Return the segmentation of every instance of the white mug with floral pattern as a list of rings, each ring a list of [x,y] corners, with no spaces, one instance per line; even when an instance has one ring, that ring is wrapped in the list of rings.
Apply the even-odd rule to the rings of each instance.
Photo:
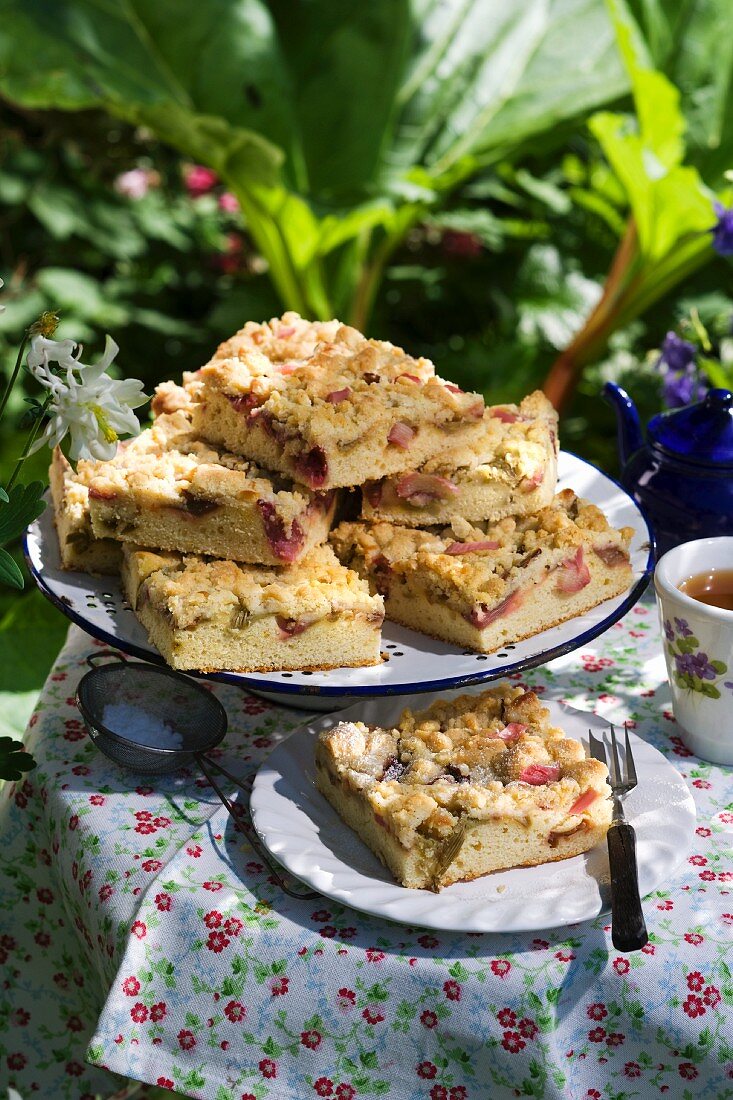
[[[675,716],[685,743],[698,756],[713,763],[733,765],[733,611],[703,603],[680,591],[679,585],[689,578],[703,572],[733,568],[733,537],[713,537],[685,543],[667,552],[657,564],[654,579],[662,626],[664,648]]]

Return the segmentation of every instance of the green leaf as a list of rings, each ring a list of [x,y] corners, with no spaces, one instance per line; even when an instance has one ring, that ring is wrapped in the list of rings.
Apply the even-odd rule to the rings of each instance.
[[[717,699],[721,697],[721,694],[718,688],[708,682],[703,682],[700,689],[704,695],[710,698]]]
[[[9,498],[7,493],[4,488],[0,487],[0,502],[7,503],[9,502]]]
[[[724,674],[727,670],[727,665],[723,662],[719,660],[711,660],[710,663],[711,667],[719,674]]]
[[[28,772],[36,767],[36,763],[31,755],[26,752],[22,743],[6,736],[0,736],[0,780],[19,780],[24,772]]]
[[[23,575],[19,567],[11,555],[4,549],[0,547],[0,584],[4,584],[10,587],[21,590],[24,588],[24,580]]]
[[[560,124],[615,100],[629,88],[603,0],[529,0],[522,4],[471,4],[464,0],[371,0],[366,5],[320,0],[297,6],[285,0],[214,0],[209,4],[178,0],[113,5],[87,0],[61,0],[51,21],[45,0],[5,0],[0,48],[0,92],[12,102],[31,109],[103,110],[149,131],[190,158],[213,167],[239,199],[248,230],[267,261],[270,276],[285,304],[312,315],[331,316],[335,310],[364,326],[386,262],[417,220],[445,194],[477,171],[537,142],[561,140]],[[74,194],[39,185],[33,193],[33,210],[48,232],[60,237],[89,234]],[[553,208],[563,206],[562,194],[527,175],[520,185]],[[127,255],[140,248],[138,230],[128,221],[124,234]],[[92,210],[90,217],[114,242],[114,229]]]
[[[0,503],[0,546],[20,536],[28,525],[45,510],[46,504],[42,498],[45,490],[42,482],[34,481],[25,486],[15,485],[8,495],[10,500],[6,503]]]

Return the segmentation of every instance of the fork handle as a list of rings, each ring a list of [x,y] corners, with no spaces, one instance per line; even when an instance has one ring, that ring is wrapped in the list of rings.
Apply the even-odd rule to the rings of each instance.
[[[612,823],[608,831],[607,838],[611,879],[612,921],[612,942],[617,949],[626,952],[639,950],[647,943],[648,937],[639,892],[637,868],[635,832],[632,826],[624,821]]]

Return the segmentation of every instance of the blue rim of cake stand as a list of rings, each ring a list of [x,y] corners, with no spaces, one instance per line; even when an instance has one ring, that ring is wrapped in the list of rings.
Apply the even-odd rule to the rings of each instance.
[[[201,673],[192,670],[189,674],[207,680],[224,683],[264,693],[299,696],[318,696],[338,698],[359,698],[414,694],[465,687],[502,678],[514,673],[532,669],[580,648],[602,634],[623,617],[639,599],[650,582],[655,562],[655,540],[646,511],[617,480],[586,459],[566,451],[569,455],[600,473],[634,503],[645,524],[649,549],[645,570],[620,606],[610,615],[595,626],[570,640],[532,657],[502,666],[501,670],[490,669],[434,680],[395,685],[353,686],[344,687],[294,684],[275,681],[244,673],[231,672]],[[28,546],[28,527],[23,535],[22,548],[28,570],[41,593],[63,614],[87,633],[111,648],[148,662],[163,665],[167,664],[159,653],[120,639],[95,626],[69,606],[50,589],[32,562]]]

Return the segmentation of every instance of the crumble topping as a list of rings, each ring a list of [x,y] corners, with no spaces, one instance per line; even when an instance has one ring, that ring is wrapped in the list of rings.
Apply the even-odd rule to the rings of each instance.
[[[448,527],[420,529],[401,527],[388,522],[343,522],[330,537],[342,562],[381,577],[387,589],[389,574],[410,575],[415,582],[421,581],[432,600],[445,602],[464,613],[466,607],[485,608],[510,598],[515,590],[557,568],[559,591],[577,591],[589,578],[583,560],[583,550],[595,551],[607,566],[628,564],[628,548],[633,528],[612,529],[600,509],[566,489],[557,495],[553,504],[532,515],[505,518],[494,523],[473,524],[457,517]],[[486,611],[476,611],[474,624],[481,629]]]
[[[582,813],[607,793],[605,764],[585,757],[582,745],[548,723],[548,712],[533,693],[503,684],[478,696],[464,696],[454,702],[439,702],[418,716],[407,709],[394,730],[371,728],[361,723],[343,723],[320,735],[320,742],[344,781],[363,792],[373,809],[388,821],[403,846],[409,847],[415,833],[444,840],[451,835],[463,815],[482,821],[504,817],[529,819],[540,810],[567,817],[568,828],[580,822]],[[596,792],[576,814],[571,813],[582,792]]]
[[[306,437],[323,445],[333,444],[344,450],[367,435],[375,426],[393,424],[384,441],[405,448],[421,423],[445,424],[481,418],[484,403],[479,394],[467,394],[436,376],[430,360],[415,359],[390,343],[367,339],[354,329],[342,325],[329,342],[318,345],[309,359],[288,366],[287,371],[273,369],[273,362],[262,351],[243,348],[236,358],[217,358],[199,372],[205,386],[221,392],[253,422],[264,416],[264,423],[277,421],[277,432],[285,444]]]
[[[160,415],[151,428],[145,430],[136,438],[134,447],[120,448],[114,458],[102,463],[89,464],[83,471],[92,496],[106,501],[129,496],[142,500],[150,507],[177,507],[196,514],[227,500],[254,501],[265,499],[271,501],[286,524],[302,514],[314,497],[308,489],[295,485],[279,475],[264,471],[248,460],[217,449],[194,436],[187,411]]]
[[[347,611],[373,616],[375,624],[383,620],[383,602],[380,596],[371,596],[366,583],[353,572],[341,566],[328,545],[312,549],[300,562],[283,569],[255,565],[241,566],[235,562],[172,554],[157,554],[147,551],[126,551],[132,558],[138,585],[138,603],[147,600],[163,614],[175,629],[189,629],[205,621],[228,622],[242,628],[250,619],[271,615],[278,616],[285,622],[310,622]]]

